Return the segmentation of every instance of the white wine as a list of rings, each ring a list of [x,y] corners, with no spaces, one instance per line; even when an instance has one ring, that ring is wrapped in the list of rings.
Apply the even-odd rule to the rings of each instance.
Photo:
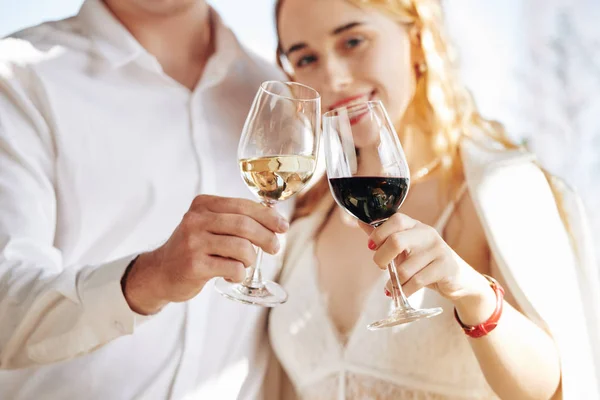
[[[301,191],[312,176],[314,172],[316,163],[314,156],[294,155],[280,155],[240,160],[240,166],[244,180],[250,189],[267,203],[271,203],[284,200]]]

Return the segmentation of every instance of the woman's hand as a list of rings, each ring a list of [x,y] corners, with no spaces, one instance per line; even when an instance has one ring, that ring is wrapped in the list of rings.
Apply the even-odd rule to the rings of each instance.
[[[395,260],[399,279],[405,294],[409,296],[424,287],[429,287],[454,303],[464,323],[469,324],[477,324],[486,320],[495,308],[495,295],[488,282],[483,276],[469,265],[452,250],[433,227],[427,225],[398,212],[378,228],[372,231],[369,238],[369,248],[375,251],[374,261],[381,268],[385,270],[391,261]],[[388,292],[392,291],[391,283],[388,281]]]

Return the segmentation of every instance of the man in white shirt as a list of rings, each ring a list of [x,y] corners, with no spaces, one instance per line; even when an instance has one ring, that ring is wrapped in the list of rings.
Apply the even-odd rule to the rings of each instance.
[[[238,138],[254,95],[261,81],[281,78],[275,69],[245,52],[230,32],[203,0],[87,0],[76,17],[27,29],[0,42],[0,399],[258,399],[267,359],[264,309],[241,305],[220,297],[207,281],[220,275],[239,282],[255,256],[252,243],[274,254],[280,245],[275,234],[287,231],[286,218],[253,202],[239,175],[236,153]],[[273,257],[266,257],[263,274],[273,277],[276,272]]]

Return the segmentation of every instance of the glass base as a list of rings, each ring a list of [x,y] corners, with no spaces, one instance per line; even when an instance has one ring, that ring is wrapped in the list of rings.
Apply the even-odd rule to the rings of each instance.
[[[215,288],[220,294],[229,299],[235,301],[245,304],[256,305],[266,307],[274,307],[287,301],[288,295],[282,287],[274,282],[270,281],[262,281],[262,287],[253,288],[237,283],[231,283],[222,278],[215,280]]]
[[[430,318],[438,315],[442,313],[444,309],[437,307],[439,308],[425,309],[416,309],[398,310],[391,313],[387,318],[373,323],[366,327],[370,330],[378,330],[412,322],[422,319]]]

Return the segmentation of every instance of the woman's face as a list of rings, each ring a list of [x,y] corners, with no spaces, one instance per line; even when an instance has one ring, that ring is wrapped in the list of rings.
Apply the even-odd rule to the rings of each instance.
[[[415,79],[411,51],[411,43],[407,30],[402,26],[384,14],[374,9],[359,8],[344,0],[284,0],[279,15],[279,32],[281,48],[293,68],[295,80],[312,87],[321,93],[324,111],[347,105],[375,99],[383,101],[392,121],[400,120],[415,92]]]

